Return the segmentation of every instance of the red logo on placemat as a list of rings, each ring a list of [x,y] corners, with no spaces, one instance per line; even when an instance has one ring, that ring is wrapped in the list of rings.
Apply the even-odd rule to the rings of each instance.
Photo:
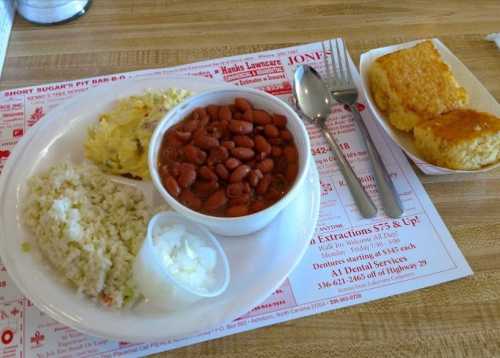
[[[0,339],[3,344],[6,345],[10,344],[13,340],[14,336],[14,332],[10,329],[5,329],[1,334]]]
[[[28,121],[28,126],[32,126],[33,125],[41,118],[45,115],[45,112],[43,111],[43,107],[37,107],[33,113],[31,115],[29,120]]]
[[[360,112],[364,111],[366,107],[365,106],[364,104],[360,103],[356,103],[357,110]]]
[[[359,112],[360,112],[364,111],[366,107],[365,106],[364,104],[360,103],[356,103],[356,107]],[[347,111],[350,111],[350,108],[346,105],[344,105],[344,109]]]
[[[21,128],[15,128],[17,129],[13,129],[13,137],[19,137],[23,135],[23,129]]]
[[[264,87],[263,90],[272,95],[281,95],[291,93],[292,88],[290,82],[288,81],[284,81],[278,84],[269,85]]]
[[[35,346],[40,346],[45,339],[45,336],[37,330],[32,336],[31,335],[30,342]]]

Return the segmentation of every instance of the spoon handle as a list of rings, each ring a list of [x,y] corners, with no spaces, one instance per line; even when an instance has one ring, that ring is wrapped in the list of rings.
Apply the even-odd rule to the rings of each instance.
[[[351,166],[343,154],[337,143],[328,130],[325,124],[321,124],[321,128],[322,132],[334,153],[334,158],[343,175],[346,182],[350,190],[356,204],[361,213],[364,218],[370,218],[375,216],[377,212],[376,207],[371,199],[364,189],[360,181],[354,172]]]
[[[381,195],[381,200],[385,211],[388,216],[394,218],[399,218],[403,213],[403,207],[398,194],[383,162],[374,144],[363,120],[359,112],[353,104],[350,108],[355,121],[361,131],[369,156],[371,160],[375,179],[379,191]]]

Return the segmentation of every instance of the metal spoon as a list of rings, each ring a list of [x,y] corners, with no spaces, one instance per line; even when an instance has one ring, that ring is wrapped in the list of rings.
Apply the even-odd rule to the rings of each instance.
[[[295,69],[293,84],[293,92],[297,107],[311,123],[318,125],[334,153],[334,158],[344,177],[350,190],[355,202],[363,217],[368,218],[374,217],[377,213],[377,209],[373,202],[364,189],[361,183],[333,137],[329,132],[326,125],[326,120],[330,114],[332,103],[331,95],[316,71],[312,67],[305,65],[300,65]]]

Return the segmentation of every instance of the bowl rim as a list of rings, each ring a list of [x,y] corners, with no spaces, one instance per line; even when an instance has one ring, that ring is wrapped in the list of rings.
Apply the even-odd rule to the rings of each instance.
[[[279,204],[284,205],[292,199],[292,192],[295,192],[301,185],[306,177],[311,158],[310,151],[311,146],[309,136],[305,125],[296,112],[290,105],[278,98],[264,91],[243,87],[237,87],[235,88],[226,88],[202,91],[195,95],[187,98],[169,111],[160,121],[156,127],[151,138],[148,149],[148,165],[152,181],[155,188],[162,196],[164,200],[176,210],[179,208],[199,220],[203,220],[216,221],[220,223],[233,223],[261,216],[271,213]],[[224,217],[208,215],[194,210],[184,205],[171,196],[161,183],[156,164],[157,154],[154,150],[155,145],[159,149],[161,145],[156,145],[157,142],[163,139],[164,134],[174,123],[169,125],[164,123],[171,122],[171,118],[179,115],[179,112],[185,111],[191,102],[214,93],[218,94],[225,92],[240,92],[243,98],[245,93],[250,93],[263,98],[279,105],[295,119],[299,126],[300,130],[304,135],[305,149],[305,156],[302,167],[299,164],[299,172],[293,185],[287,193],[281,198],[270,206],[260,211],[242,216],[234,217]],[[233,100],[238,96],[233,94]],[[176,204],[170,204],[171,201]]]

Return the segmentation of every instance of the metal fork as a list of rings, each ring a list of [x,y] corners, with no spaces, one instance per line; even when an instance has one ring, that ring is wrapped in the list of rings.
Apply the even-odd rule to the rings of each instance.
[[[380,193],[383,206],[386,213],[389,217],[396,218],[400,217],[403,213],[403,207],[394,185],[382,160],[373,142],[365,124],[356,106],[356,102],[358,97],[358,92],[352,77],[347,51],[345,44],[341,48],[342,40],[336,39],[335,50],[335,54],[332,45],[332,40],[328,40],[330,56],[327,56],[327,51],[322,41],[323,56],[326,74],[326,83],[334,100],[349,107],[356,123],[360,130],[366,146],[372,164],[375,180]],[[338,68],[334,65],[338,63]]]

